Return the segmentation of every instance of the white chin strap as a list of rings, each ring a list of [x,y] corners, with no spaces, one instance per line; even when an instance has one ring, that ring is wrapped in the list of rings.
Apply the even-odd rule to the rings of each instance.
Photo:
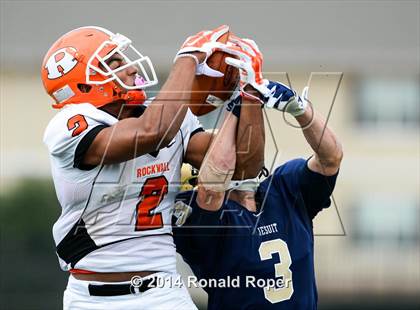
[[[231,181],[229,186],[228,189],[229,190],[247,191],[256,192],[258,188],[259,184],[259,180],[258,178],[254,178],[252,179],[247,179],[243,180]]]

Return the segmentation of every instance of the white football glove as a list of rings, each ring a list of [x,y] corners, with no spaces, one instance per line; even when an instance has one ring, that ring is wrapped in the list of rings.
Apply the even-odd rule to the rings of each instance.
[[[196,75],[205,75],[213,77],[222,77],[224,74],[219,71],[213,69],[208,66],[206,62],[209,56],[215,51],[219,48],[224,46],[226,44],[217,41],[219,38],[229,31],[229,26],[223,25],[211,31],[202,31],[194,35],[187,38],[183,44],[175,57],[174,62],[179,58],[184,57],[189,57],[194,58],[197,64],[196,71]],[[206,54],[204,61],[200,63],[195,55],[191,54],[193,52],[201,52]]]

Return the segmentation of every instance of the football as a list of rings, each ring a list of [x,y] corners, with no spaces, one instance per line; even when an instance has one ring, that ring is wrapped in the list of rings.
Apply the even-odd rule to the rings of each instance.
[[[225,75],[221,77],[211,77],[203,75],[196,76],[194,80],[191,95],[190,103],[189,107],[194,114],[198,116],[203,115],[212,111],[222,105],[224,101],[230,98],[239,80],[239,70],[225,63],[225,57],[234,57],[234,56],[221,51],[217,51],[210,56],[207,61],[208,66],[223,73]],[[229,37],[230,32],[226,32],[218,41],[224,43],[226,43]]]

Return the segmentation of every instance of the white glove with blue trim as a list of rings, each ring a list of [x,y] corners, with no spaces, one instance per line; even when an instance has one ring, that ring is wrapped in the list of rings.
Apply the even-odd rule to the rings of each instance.
[[[264,103],[265,107],[269,108],[273,108],[282,111],[288,112],[295,117],[304,114],[308,105],[308,100],[307,102],[309,88],[305,87],[302,93],[302,96],[298,96],[294,90],[287,86],[279,82],[265,80],[266,87],[270,90],[269,94],[264,98]]]

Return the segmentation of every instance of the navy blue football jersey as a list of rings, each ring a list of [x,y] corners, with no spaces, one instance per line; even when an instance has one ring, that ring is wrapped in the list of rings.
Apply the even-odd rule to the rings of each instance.
[[[202,209],[196,203],[196,192],[192,191],[180,193],[177,198],[192,208],[192,213],[181,227],[174,226],[174,237],[177,249],[199,279],[208,279],[207,287],[202,287],[209,293],[208,309],[317,309],[317,293],[314,268],[314,243],[312,220],[318,212],[330,205],[330,196],[334,188],[337,175],[329,177],[313,172],[307,166],[307,161],[303,159],[294,159],[277,168],[274,173],[261,183],[256,194],[256,200],[259,206],[257,212],[251,212],[236,202],[226,198],[220,210],[213,212]]]

